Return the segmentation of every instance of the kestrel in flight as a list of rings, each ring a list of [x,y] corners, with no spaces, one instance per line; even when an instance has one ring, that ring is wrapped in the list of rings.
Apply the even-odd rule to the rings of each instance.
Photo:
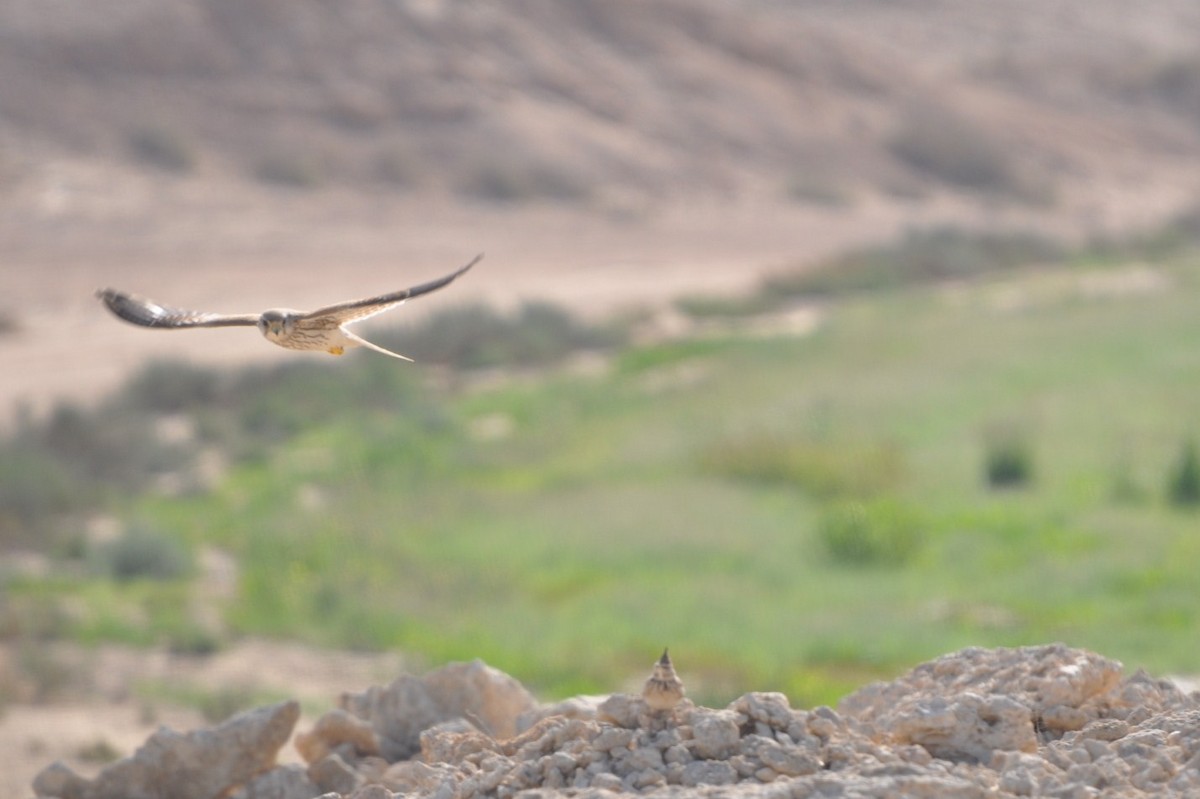
[[[258,314],[229,315],[178,309],[161,305],[146,298],[112,289],[100,289],[95,294],[118,317],[133,324],[149,328],[176,329],[200,327],[217,327],[256,326],[267,340],[282,347],[295,350],[322,351],[341,356],[349,347],[363,346],[389,356],[410,361],[408,357],[385,349],[362,338],[347,329],[347,325],[376,315],[401,304],[411,298],[435,291],[447,285],[466,272],[483,257],[479,254],[471,262],[445,277],[399,291],[375,297],[344,302],[307,312],[285,309],[271,309]]]

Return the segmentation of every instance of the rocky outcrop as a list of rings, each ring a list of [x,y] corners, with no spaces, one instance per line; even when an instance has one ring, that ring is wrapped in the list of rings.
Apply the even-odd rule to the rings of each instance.
[[[442,723],[460,721],[500,738],[511,738],[516,732],[516,721],[519,716],[538,707],[535,698],[513,678],[477,660],[470,663],[451,664],[420,677],[402,675],[386,687],[374,686],[361,693],[345,693],[340,699],[341,711],[367,723],[376,735],[376,752],[364,751],[362,741],[357,737],[352,741],[355,754],[381,754],[389,762],[409,758],[421,749],[421,733]],[[326,733],[325,744],[334,752],[345,741],[340,730],[336,733]],[[319,731],[327,721],[323,719],[316,727]]]
[[[222,785],[240,786],[237,797],[392,799],[402,795],[443,798],[598,796],[613,792],[654,796],[822,797],[832,795],[853,799],[872,797],[1121,797],[1200,795],[1200,697],[1139,673],[1122,678],[1120,664],[1088,652],[1056,645],[997,650],[967,649],[917,667],[895,681],[866,686],[834,708],[794,709],[781,693],[747,693],[723,709],[700,708],[685,698],[670,710],[649,708],[641,697],[616,694],[602,701],[578,700],[540,708],[514,680],[480,663],[455,664],[422,677],[401,677],[390,686],[343,697],[342,705],[297,739],[297,748],[310,763],[209,780],[188,797]],[[82,793],[80,778],[52,765],[34,784],[40,796],[88,799],[119,794]],[[184,795],[158,791],[144,781],[129,784],[120,795],[130,797]],[[154,774],[170,786],[190,772],[167,773],[160,767]],[[96,780],[112,786],[117,775],[106,772]]]
[[[1079,729],[1088,717],[1119,714],[1124,701],[1114,691],[1121,679],[1122,664],[1087,651],[1070,649],[1060,645],[989,650],[972,647],[919,666],[894,682],[869,685],[845,699],[840,705],[842,711],[883,727],[920,726],[919,715],[937,716],[933,705],[952,706],[969,717],[973,712],[960,707],[965,703],[973,707],[992,706],[985,714],[1022,714],[1016,707],[1023,708],[1026,719],[1012,718],[1003,726],[1010,727],[1029,725],[1057,732]],[[1021,737],[1029,747],[1035,746],[1031,735]]]
[[[300,710],[297,702],[289,701],[238,714],[220,725],[184,734],[162,727],[132,756],[112,764],[92,780],[82,778],[60,763],[52,764],[35,778],[33,787],[36,795],[68,799],[156,799],[169,796],[173,799],[210,799],[224,795],[275,767],[278,752],[286,744],[299,717]]]

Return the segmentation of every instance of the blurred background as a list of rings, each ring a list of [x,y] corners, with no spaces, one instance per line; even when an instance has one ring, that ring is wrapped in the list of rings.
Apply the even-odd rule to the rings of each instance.
[[[720,705],[747,690],[784,690],[796,707],[822,703],[958,647],[1068,642],[1162,674],[1197,674],[1194,566],[1200,556],[1197,391],[1200,387],[1200,5],[1182,0],[1131,8],[1118,0],[1015,0],[993,4],[864,0],[526,0],[498,5],[464,0],[120,0],[99,8],[66,0],[0,0],[0,747],[14,792],[54,756],[86,770],[131,751],[157,721],[193,725],[283,695],[323,711],[338,692],[450,661],[483,657],[547,699],[636,686],[666,643],[695,698]],[[232,312],[311,307],[400,288],[447,273],[482,250],[485,261],[451,287],[371,322],[369,336],[418,360],[410,366],[360,350],[340,359],[284,352],[244,329],[168,333],[135,329],[108,316],[91,292],[108,284],[183,307]]]

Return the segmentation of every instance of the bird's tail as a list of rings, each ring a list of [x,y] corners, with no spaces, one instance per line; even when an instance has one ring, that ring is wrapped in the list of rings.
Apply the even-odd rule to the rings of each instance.
[[[342,333],[352,342],[358,345],[366,347],[380,353],[405,361],[412,362],[413,359],[398,353],[393,352],[371,342],[343,328]]]

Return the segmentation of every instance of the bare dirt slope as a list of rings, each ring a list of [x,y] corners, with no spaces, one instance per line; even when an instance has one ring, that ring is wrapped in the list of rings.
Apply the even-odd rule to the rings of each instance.
[[[470,196],[623,202],[630,196],[739,195],[748,192],[887,190],[911,194],[938,182],[1036,199],[1093,178],[1112,180],[1132,167],[1149,176],[1171,159],[1200,147],[1200,80],[1194,38],[1200,11],[1186,0],[1157,3],[1132,17],[1119,0],[1020,0],[986,8],[951,2],[920,3],[670,0],[651,4],[637,0],[523,0],[498,6],[430,0],[277,3],[273,0],[121,0],[99,14],[70,3],[7,2],[0,10],[0,132],[9,162],[61,151],[184,172],[211,169],[281,183],[401,186]],[[938,170],[895,141],[906,134],[947,135],[945,149],[984,144],[996,152],[964,151],[964,157],[996,160]]]

